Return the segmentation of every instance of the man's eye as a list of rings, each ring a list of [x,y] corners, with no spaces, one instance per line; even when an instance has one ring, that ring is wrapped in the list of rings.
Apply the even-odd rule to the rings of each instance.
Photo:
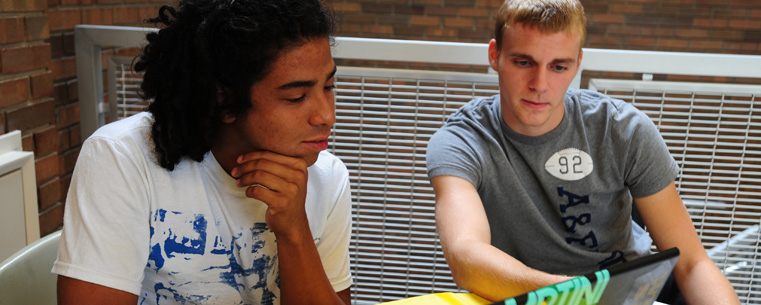
[[[299,97],[294,99],[286,99],[286,101],[293,103],[297,103],[303,101],[305,99],[306,95],[303,95]]]
[[[564,71],[568,69],[567,67],[558,65],[556,65],[551,68],[558,72]]]
[[[529,61],[521,60],[516,60],[515,63],[518,66],[524,67],[529,65],[530,64]]]
[[[329,86],[325,86],[324,89],[326,91],[331,91],[335,89],[337,87],[334,85],[327,85]]]

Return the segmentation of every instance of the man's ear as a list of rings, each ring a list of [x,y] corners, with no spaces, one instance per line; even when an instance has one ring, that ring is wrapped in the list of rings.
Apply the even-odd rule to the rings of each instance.
[[[580,64],[582,60],[583,56],[583,49],[580,49],[579,57],[577,63],[577,70],[580,66]]]
[[[491,39],[489,43],[488,50],[488,57],[489,63],[491,67],[493,70],[498,72],[498,60],[499,52],[496,40],[495,39]]]
[[[217,98],[218,106],[220,106],[221,107],[225,100],[229,95],[227,91],[223,89],[220,85],[217,85]],[[236,118],[234,115],[232,115],[229,111],[223,110],[222,113],[222,122],[225,123],[231,123],[235,122]]]
[[[236,117],[228,112],[229,111],[223,111],[222,116],[222,122],[228,124],[233,123],[236,121]]]

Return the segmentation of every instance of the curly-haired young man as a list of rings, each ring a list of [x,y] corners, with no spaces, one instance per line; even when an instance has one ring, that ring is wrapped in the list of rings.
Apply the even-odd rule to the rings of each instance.
[[[350,226],[350,194],[347,169],[339,159],[324,151],[335,118],[333,92],[336,67],[331,54],[331,37],[335,25],[331,11],[317,0],[182,0],[177,7],[163,6],[153,22],[163,25],[157,33],[147,34],[148,42],[134,67],[145,74],[141,88],[146,99],[152,100],[147,111],[100,128],[83,144],[68,194],[61,245],[53,271],[59,274],[58,304],[348,304],[350,279],[348,253]]]

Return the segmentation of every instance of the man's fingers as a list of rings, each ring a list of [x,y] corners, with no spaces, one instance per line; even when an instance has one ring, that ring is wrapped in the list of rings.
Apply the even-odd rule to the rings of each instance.
[[[268,151],[258,151],[245,154],[238,157],[237,162],[241,164],[255,160],[264,159],[279,163],[289,167],[298,168],[306,168],[306,161],[301,158],[288,156]]]

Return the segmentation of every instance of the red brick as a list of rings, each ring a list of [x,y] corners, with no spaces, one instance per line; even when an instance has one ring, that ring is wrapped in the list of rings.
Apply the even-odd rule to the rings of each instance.
[[[610,12],[615,13],[636,14],[642,13],[644,8],[640,5],[624,4],[612,4],[609,6]]]
[[[424,36],[425,32],[425,27],[407,26],[395,26],[393,30],[396,38],[401,38],[405,37],[407,38],[418,39]]]
[[[51,207],[39,213],[40,231],[41,236],[45,236],[56,231],[60,230],[63,224],[64,204],[63,202],[58,202]]]
[[[56,124],[59,128],[62,127],[70,126],[76,123],[80,122],[79,111],[79,104],[73,104],[68,106],[60,107],[56,109],[57,119]]]
[[[72,30],[74,26],[81,23],[81,11],[74,9],[54,9],[47,12],[48,15],[49,31],[68,30]]]
[[[39,205],[38,207],[41,212],[49,208],[61,200],[61,192],[60,188],[61,184],[61,180],[57,177],[54,177],[52,180],[43,184],[38,186],[38,201]]]
[[[642,28],[641,33],[644,36],[651,37],[649,36],[670,37],[674,37],[677,30],[676,30],[672,28],[651,28],[647,27],[649,28]]]
[[[61,173],[61,175],[59,178],[61,182],[59,183],[61,184],[60,189],[61,193],[60,198],[62,198],[62,200],[65,200],[67,196],[68,189],[70,185],[71,181],[71,174],[73,173]]]
[[[24,131],[34,127],[54,124],[55,120],[55,111],[53,98],[39,102],[23,107],[6,112],[6,117],[8,130],[19,130]]]
[[[0,134],[4,134],[6,133],[5,124],[4,113],[0,112]]]
[[[441,18],[437,17],[419,16],[411,16],[410,19],[410,25],[427,26],[437,26],[441,24]]]
[[[345,22],[350,23],[365,25],[371,24],[375,24],[377,19],[377,15],[373,14],[347,14],[342,18]],[[342,30],[343,28],[345,26],[342,26]]]
[[[410,15],[423,15],[425,12],[425,8],[423,5],[415,4],[411,4],[407,5],[395,5],[394,12],[395,14]]]
[[[459,16],[464,17],[489,17],[491,10],[480,8],[460,8],[459,11]]]
[[[82,24],[105,25],[110,25],[114,23],[113,18],[113,13],[112,9],[108,8],[92,8],[90,9],[83,9],[81,12]]]
[[[383,25],[403,25],[405,26],[409,24],[409,16],[399,16],[389,15],[378,19],[379,23]]]
[[[70,140],[70,145],[75,146],[79,146],[82,144],[81,129],[81,125],[77,124],[73,126],[72,126],[70,130],[70,136],[69,134]]]
[[[732,40],[742,40],[744,37],[744,31],[728,30],[710,30],[709,33],[708,37],[719,40],[725,40],[723,41]]]
[[[702,49],[711,50],[720,50],[723,46],[723,42],[721,41],[699,40],[694,40],[690,42],[690,47],[693,48],[700,50]]]
[[[728,17],[731,19],[738,18],[742,18],[746,17],[748,12],[746,9],[734,8],[716,8],[712,10],[713,16],[724,17]]]
[[[666,48],[670,49],[677,48],[683,49],[688,47],[689,45],[689,41],[687,40],[675,39],[658,39],[656,42],[656,46],[659,48]]]
[[[620,24],[624,23],[625,19],[625,15],[615,14],[594,14],[590,19],[591,24],[592,23],[602,23],[609,24],[613,23]]]
[[[384,34],[388,35],[393,33],[393,27],[384,25],[365,25],[367,26],[362,26],[362,30],[364,33],[375,34]]]
[[[368,13],[372,13],[389,14],[393,11],[393,5],[391,4],[366,3],[362,3],[361,8],[362,12]]]
[[[734,20],[734,19],[729,21],[729,26],[730,28],[751,29],[757,29],[761,28],[761,20]]]
[[[455,37],[457,33],[455,29],[450,29],[446,28],[446,29],[435,28],[431,28],[426,31],[426,35],[434,37]]]
[[[53,60],[50,65],[50,70],[53,75],[53,79],[57,81],[70,79],[76,77],[76,63],[74,57],[67,57]]]
[[[446,16],[453,16],[451,17],[457,16],[458,12],[458,8],[446,7],[434,6],[430,6],[425,9],[427,15]]]
[[[625,38],[625,43],[630,46],[636,46],[640,47],[645,46],[654,46],[655,44],[655,39],[649,38]]]
[[[0,12],[24,12],[39,11],[43,11],[47,9],[47,0],[0,0]]]
[[[474,23],[472,19],[456,18],[445,18],[444,23],[445,27],[466,28],[472,28]]]
[[[67,82],[68,91],[67,89],[68,95],[68,99],[71,100],[78,100],[79,96],[78,95],[78,83],[76,79],[73,79]],[[104,79],[104,86],[108,86],[107,85]]]
[[[59,155],[63,152],[67,150],[71,147],[69,134],[70,136],[70,130],[69,128],[65,128],[57,131],[57,133],[59,144]]]
[[[33,135],[31,134],[22,134],[22,149],[23,151],[32,152],[34,151],[34,146]]]
[[[31,84],[31,97],[34,99],[53,95],[53,80],[52,73],[49,71],[43,73],[30,76]]]
[[[15,105],[28,100],[29,98],[29,77],[22,77],[20,78],[10,79],[8,80],[0,81],[0,97],[2,97],[0,100],[0,108]]]
[[[139,10],[135,7],[115,7],[113,10],[113,24],[133,24],[141,22],[139,18]]]
[[[54,94],[54,98],[56,102],[56,105],[59,106],[69,104],[70,100],[68,98],[68,87],[66,83],[64,82],[56,82],[53,86]]]
[[[761,9],[754,9],[749,11],[749,16],[753,18],[757,18],[761,17]]]
[[[155,17],[158,15],[158,11],[160,7],[161,6],[148,6],[146,7],[140,7],[139,10],[139,20],[142,22],[147,19]]]
[[[121,3],[124,1],[122,0],[96,0],[94,1],[98,4],[116,4]]]
[[[674,31],[676,35],[675,34],[676,37],[685,38],[707,38],[708,36],[708,32],[707,30],[695,29],[679,29],[675,31]]]
[[[505,1],[501,0],[477,0],[476,2],[476,6],[478,7],[495,8],[499,8],[502,4]]]
[[[48,154],[52,152],[58,152],[59,141],[56,128],[53,125],[40,131],[34,133],[33,138],[34,138],[35,152],[36,155],[44,155]]]
[[[693,22],[693,26],[700,27],[722,28],[727,27],[728,25],[729,20],[725,19],[718,19],[700,18],[696,18]]]
[[[332,6],[335,11],[340,12],[360,12],[360,8],[361,8],[359,3],[353,3],[337,2],[332,4]]]
[[[35,161],[35,172],[37,184],[39,185],[59,175],[59,157],[57,153],[58,152],[39,157]]]
[[[55,59],[56,58],[63,56],[63,35],[61,34],[54,34],[45,41],[50,44],[51,48],[51,58]]]
[[[57,6],[61,4],[61,0],[47,0],[48,7],[52,7]]]
[[[64,33],[63,38],[63,55],[66,56],[74,56],[75,54],[75,41],[73,32],[68,32],[70,33]]]
[[[643,32],[646,30],[639,27],[631,27],[615,25],[606,25],[608,35],[623,35],[626,37],[643,35],[648,36],[652,36]],[[588,35],[590,33],[588,28]]]
[[[82,144],[82,130],[81,125],[77,124],[73,126],[72,126],[70,131],[69,132],[69,138],[71,138],[71,147],[83,145]]]
[[[27,41],[31,41],[40,40],[46,39],[50,37],[47,16],[43,15],[37,16],[31,16],[25,17],[25,37]]]
[[[457,37],[462,40],[468,39],[471,42],[484,43],[482,42],[488,41],[491,37],[491,30],[483,29],[472,30],[470,29],[459,29],[457,32]]]
[[[60,5],[66,6],[70,6],[82,4],[80,0],[60,0]]]
[[[724,47],[726,52],[731,53],[744,54],[759,55],[755,52],[761,45],[761,43],[755,42],[733,42],[729,41],[731,42],[726,42]]]
[[[46,43],[34,45],[0,49],[0,73],[14,73],[38,69],[46,67],[50,64],[51,56],[51,52],[50,45]]]
[[[73,172],[79,154],[79,150],[73,150],[67,152],[63,154],[59,160],[60,167],[59,168],[60,173],[68,173]]]
[[[761,7],[761,3],[757,0],[732,0],[732,4],[733,6],[742,7]]]
[[[24,32],[23,19],[19,17],[7,17],[5,18],[0,18],[0,44],[5,44],[16,43],[24,41]]]

